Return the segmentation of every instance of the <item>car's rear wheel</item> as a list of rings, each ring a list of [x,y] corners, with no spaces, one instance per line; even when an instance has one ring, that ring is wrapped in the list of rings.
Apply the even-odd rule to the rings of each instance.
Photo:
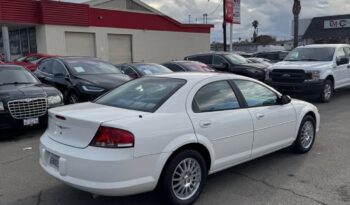
[[[300,126],[299,130],[298,135],[295,141],[291,147],[294,152],[302,154],[310,151],[315,141],[316,133],[316,123],[314,118],[309,115],[307,115],[303,120]]]
[[[186,150],[179,153],[170,160],[167,164],[164,171],[160,182],[161,190],[163,194],[164,199],[171,204],[176,205],[186,205],[191,204],[196,201],[203,189],[204,185],[206,181],[208,170],[205,161],[200,153],[194,150]]]
[[[334,86],[332,81],[328,79],[327,78],[324,82],[321,94],[320,99],[321,102],[326,103],[330,102],[331,99],[333,95],[334,91]]]

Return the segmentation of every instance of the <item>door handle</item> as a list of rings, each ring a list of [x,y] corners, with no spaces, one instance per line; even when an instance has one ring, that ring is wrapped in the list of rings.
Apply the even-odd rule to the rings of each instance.
[[[259,120],[265,117],[265,115],[261,113],[257,113],[256,116],[257,119]]]
[[[350,69],[350,65],[349,65],[346,67]]]
[[[205,128],[209,127],[212,123],[211,121],[200,121],[199,123],[200,127]]]

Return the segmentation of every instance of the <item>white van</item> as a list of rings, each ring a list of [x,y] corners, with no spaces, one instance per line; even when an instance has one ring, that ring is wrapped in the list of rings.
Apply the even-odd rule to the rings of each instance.
[[[333,95],[335,89],[350,85],[350,66],[349,62],[350,56],[350,46],[346,44],[316,44],[312,45],[302,46],[296,48],[287,55],[284,60],[271,66],[268,70],[267,78],[266,82],[284,94],[289,94],[294,96],[317,97],[322,102],[329,102]]]

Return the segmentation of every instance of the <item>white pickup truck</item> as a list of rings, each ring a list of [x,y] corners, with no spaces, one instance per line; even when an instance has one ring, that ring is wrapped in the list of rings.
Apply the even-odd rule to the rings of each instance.
[[[293,96],[316,97],[322,102],[329,102],[333,95],[335,89],[350,85],[350,66],[349,62],[350,56],[350,46],[346,44],[313,44],[315,45],[310,45],[298,47],[291,51],[282,62],[277,63],[269,67],[266,79],[267,83],[284,94],[289,94]]]

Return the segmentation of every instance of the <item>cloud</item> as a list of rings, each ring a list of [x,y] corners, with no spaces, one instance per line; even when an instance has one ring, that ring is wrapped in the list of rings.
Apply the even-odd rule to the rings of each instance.
[[[293,0],[242,0],[241,14],[242,25],[233,25],[233,34],[235,41],[239,38],[246,39],[250,39],[253,33],[253,29],[250,23],[254,20],[259,20],[259,34],[266,34],[274,36],[280,39],[291,39],[291,23],[293,18],[292,9]],[[208,12],[208,23],[214,24],[215,27],[212,31],[211,41],[222,41],[222,16],[223,14],[221,0],[142,0],[146,3],[177,20],[184,23],[188,23],[189,19],[189,15],[191,15],[191,22],[194,24],[197,18],[197,23],[203,23],[203,14]],[[350,10],[349,0],[301,0],[302,5],[301,18],[312,18],[318,16],[348,14]],[[84,0],[66,0],[73,2],[81,2]]]

